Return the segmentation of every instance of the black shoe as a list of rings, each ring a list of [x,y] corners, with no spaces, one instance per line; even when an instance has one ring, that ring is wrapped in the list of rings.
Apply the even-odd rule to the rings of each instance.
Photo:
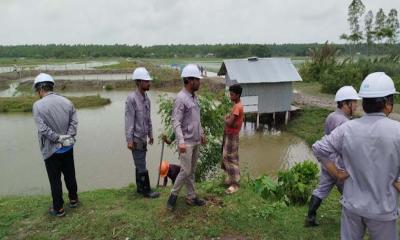
[[[157,192],[152,191],[150,187],[150,183],[148,171],[145,172],[140,174],[140,178],[142,186],[142,193],[144,197],[149,198],[157,198],[161,195]]]
[[[167,209],[172,211],[173,210],[174,210],[176,203],[177,199],[177,195],[171,194],[168,199],[167,204]]]
[[[309,216],[307,216],[305,220],[305,227],[315,227],[320,225],[316,222],[316,216],[307,217]]]
[[[70,208],[77,208],[79,205],[79,200],[70,200],[69,205]]]
[[[50,207],[48,211],[48,213],[52,216],[57,217],[61,217],[65,216],[66,213],[65,212],[63,208],[62,208],[59,210],[57,211],[53,209],[55,208],[51,207]]]
[[[143,196],[147,198],[157,198],[161,195],[160,194],[159,192],[150,191],[150,192],[143,193]]]
[[[310,203],[308,213],[308,215],[305,220],[305,227],[312,227],[319,226],[319,225],[316,221],[317,210],[319,207],[322,201],[323,200],[313,195],[311,196]]]
[[[206,203],[206,201],[202,199],[196,197],[192,199],[190,199],[186,198],[186,203],[191,206],[204,206]]]

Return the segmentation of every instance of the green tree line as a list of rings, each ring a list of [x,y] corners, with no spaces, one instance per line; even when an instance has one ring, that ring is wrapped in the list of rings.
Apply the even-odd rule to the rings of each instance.
[[[194,45],[181,44],[177,45],[163,45],[147,46],[118,44],[114,45],[85,45],[81,44],[77,45],[53,44],[43,45],[28,45],[0,46],[0,58],[18,58],[22,57],[29,58],[61,58],[65,59],[70,58],[87,58],[110,57],[154,58],[194,57],[238,58],[253,56],[263,57],[308,56],[309,49],[314,48],[322,47],[324,44],[313,43],[308,44],[216,44],[212,45],[208,44]],[[340,53],[344,55],[350,55],[350,50],[362,54],[367,54],[380,55],[400,53],[400,44],[374,44],[372,47],[365,43],[356,45],[351,48],[349,44],[333,44],[336,48],[340,49]]]

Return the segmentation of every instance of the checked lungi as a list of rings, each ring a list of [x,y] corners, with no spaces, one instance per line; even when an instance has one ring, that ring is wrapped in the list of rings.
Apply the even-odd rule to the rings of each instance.
[[[240,178],[239,159],[238,151],[239,145],[239,134],[226,134],[224,135],[222,161],[221,167],[225,170],[229,177],[231,184],[235,184],[238,185],[239,183]]]

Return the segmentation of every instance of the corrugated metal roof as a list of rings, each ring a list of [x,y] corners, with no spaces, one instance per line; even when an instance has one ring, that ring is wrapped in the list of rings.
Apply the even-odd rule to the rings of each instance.
[[[251,58],[247,59],[240,59],[224,60],[222,65],[217,75],[226,75],[227,72],[231,81],[235,81],[239,83],[264,83],[283,82],[287,82],[302,81],[301,77],[292,63],[290,59],[286,58]]]

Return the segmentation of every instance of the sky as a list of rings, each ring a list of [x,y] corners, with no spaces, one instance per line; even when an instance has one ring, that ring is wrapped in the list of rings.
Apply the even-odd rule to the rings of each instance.
[[[0,0],[0,45],[39,44],[47,44],[51,43],[62,44],[137,44],[145,46],[163,44],[196,44],[241,43],[321,43],[327,41],[341,43],[339,36],[343,33],[348,33],[347,8],[352,0]],[[394,7],[400,12],[400,0],[363,0],[364,5],[375,14],[379,8],[383,8],[386,14]]]

